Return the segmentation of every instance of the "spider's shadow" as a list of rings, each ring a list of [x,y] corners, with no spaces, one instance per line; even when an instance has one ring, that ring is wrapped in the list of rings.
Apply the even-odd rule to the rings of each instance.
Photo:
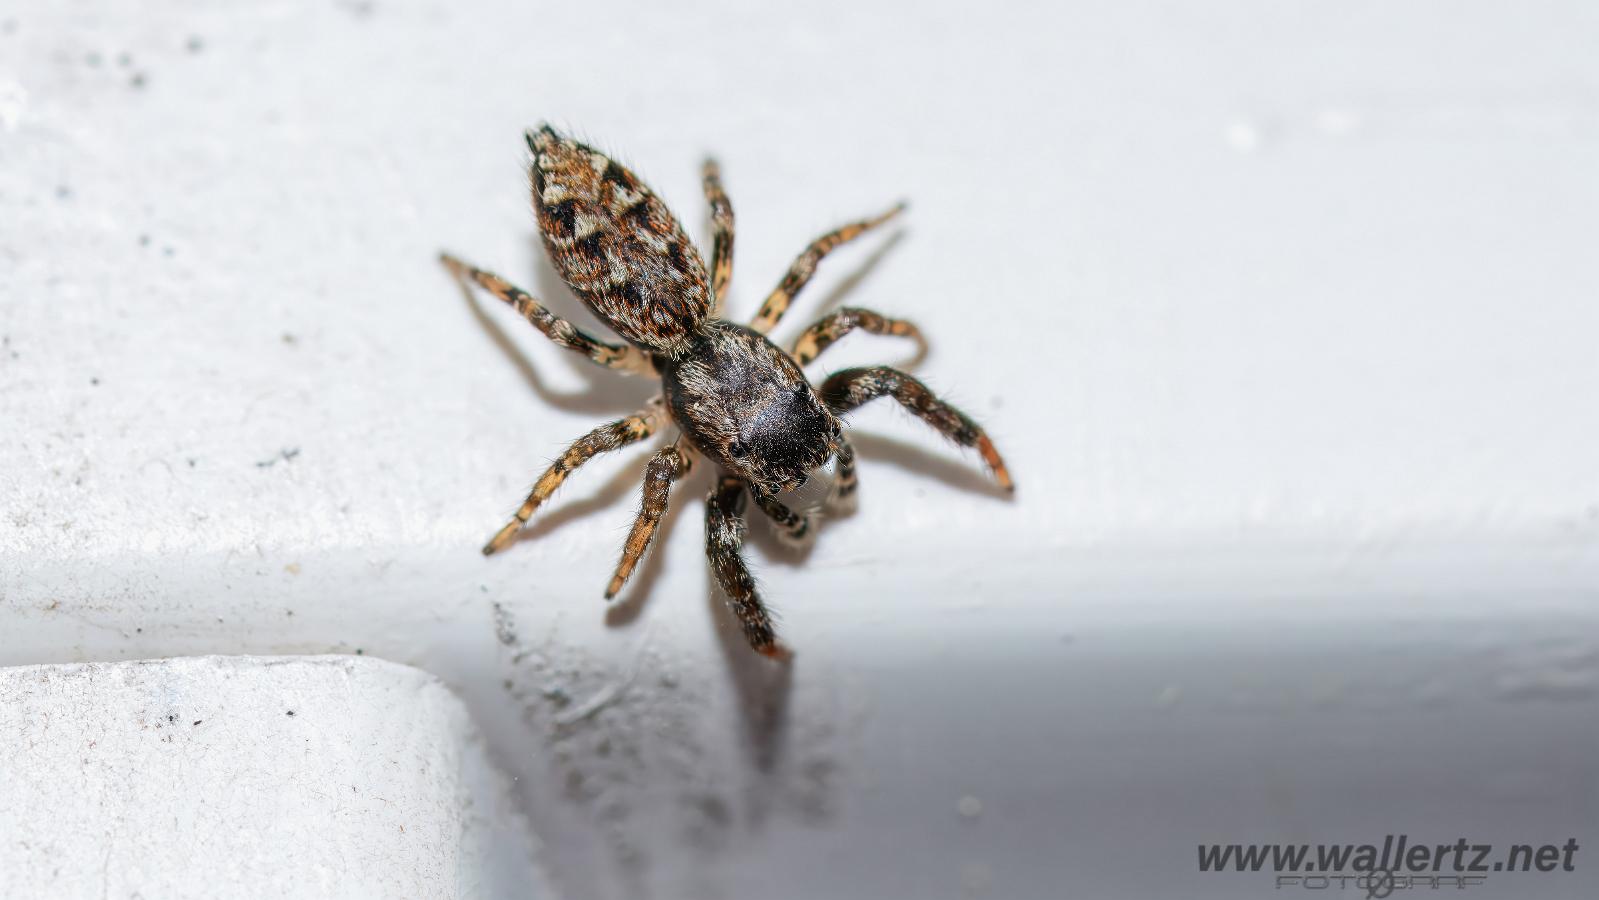
[[[905,237],[906,232],[905,228],[898,228],[885,236],[880,242],[855,269],[841,279],[823,298],[815,312],[819,314],[826,314],[832,312],[842,306],[846,298],[880,265]]]
[[[861,458],[869,465],[874,462],[886,462],[913,474],[959,490],[1007,502],[1014,501],[1015,495],[1001,487],[986,471],[975,453],[964,453],[960,459],[921,444],[863,432],[851,432],[850,439]],[[933,440],[948,443],[934,433]]]
[[[708,584],[707,603],[716,626],[716,636],[734,683],[746,731],[746,746],[757,771],[770,777],[777,771],[786,743],[792,687],[794,660],[777,662],[752,652],[737,619],[727,605],[725,594],[713,578]]]

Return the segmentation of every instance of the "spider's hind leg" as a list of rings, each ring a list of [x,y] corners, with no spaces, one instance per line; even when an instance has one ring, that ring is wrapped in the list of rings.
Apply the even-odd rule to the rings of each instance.
[[[879,366],[847,369],[834,373],[824,382],[819,391],[824,401],[838,414],[846,413],[878,397],[891,396],[905,408],[961,446],[977,448],[999,484],[1008,491],[1014,491],[1014,485],[1003,460],[987,435],[977,423],[959,410],[938,398],[923,384],[907,374],[892,368]]]
[[[719,315],[724,302],[731,275],[734,238],[734,213],[730,202],[721,184],[719,164],[713,159],[706,159],[702,171],[704,192],[711,211],[713,234],[711,281],[714,307],[712,315]]]
[[[779,284],[766,299],[749,327],[762,334],[769,332],[780,320],[797,294],[813,276],[817,265],[823,257],[837,247],[888,221],[905,209],[905,203],[900,203],[876,217],[844,225],[816,239],[795,259]]]
[[[706,506],[706,550],[709,561],[718,582],[727,595],[730,608],[739,621],[746,639],[755,651],[769,657],[782,660],[792,657],[791,651],[776,639],[771,617],[757,593],[753,578],[742,558],[741,551],[745,535],[743,482],[735,477],[723,476],[709,494]]]

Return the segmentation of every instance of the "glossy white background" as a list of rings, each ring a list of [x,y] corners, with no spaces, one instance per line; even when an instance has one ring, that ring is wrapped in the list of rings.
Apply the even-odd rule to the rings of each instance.
[[[0,662],[115,660],[203,652],[360,652],[427,667],[463,694],[544,843],[543,864],[570,897],[1269,897],[1271,877],[1198,874],[1197,842],[1417,839],[1599,844],[1599,254],[1599,15],[1585,3],[1057,4],[811,4],[802,8],[530,3],[20,3],[0,12]],[[630,163],[703,239],[698,160],[716,152],[739,219],[732,308],[748,315],[805,242],[832,225],[908,197],[904,226],[832,256],[779,332],[786,341],[830,303],[916,318],[933,343],[917,374],[988,425],[1020,484],[1012,502],[916,421],[884,405],[860,413],[861,507],[794,557],[754,522],[750,553],[798,660],[788,676],[749,658],[719,610],[702,557],[703,472],[681,487],[655,553],[609,615],[600,598],[632,514],[644,449],[594,462],[573,479],[514,550],[486,561],[476,551],[566,441],[637,406],[651,390],[558,350],[488,297],[468,305],[433,261],[444,247],[517,280],[573,319],[589,321],[542,259],[524,186],[521,128],[549,118]],[[1599,864],[1579,852],[1576,873],[1490,880],[1477,897],[1592,897]],[[907,358],[893,340],[856,335],[816,369]]]

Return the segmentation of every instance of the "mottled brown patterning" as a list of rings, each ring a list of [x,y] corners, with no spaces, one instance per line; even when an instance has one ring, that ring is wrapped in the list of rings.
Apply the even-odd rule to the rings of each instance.
[[[533,201],[544,243],[562,278],[591,310],[628,341],[652,350],[670,352],[711,312],[712,303],[703,259],[664,204],[630,171],[591,148],[558,134],[547,124],[527,137],[534,158],[530,168]]]
[[[904,207],[827,232],[801,252],[748,327],[719,318],[733,269],[734,217],[715,162],[707,160],[701,181],[713,218],[713,262],[710,278],[700,255],[664,204],[631,172],[593,149],[562,136],[546,125],[528,133],[533,201],[546,247],[563,279],[593,312],[629,343],[619,346],[586,334],[501,277],[444,254],[441,260],[462,285],[476,284],[512,306],[551,340],[613,370],[660,377],[663,391],[638,412],[595,430],[572,444],[541,476],[512,518],[483,548],[485,555],[504,549],[570,473],[596,454],[645,440],[669,422],[681,431],[647,465],[641,507],[605,596],[615,597],[645,554],[668,507],[671,488],[703,455],[720,470],[706,507],[706,550],[711,568],[752,648],[773,658],[788,657],[742,557],[746,493],[786,540],[803,541],[814,533],[812,514],[791,509],[778,496],[804,483],[811,472],[835,460],[831,508],[852,500],[856,489],[855,455],[842,429],[841,416],[874,399],[889,396],[958,445],[976,448],[1002,488],[1013,490],[1012,477],[982,427],[904,372],[887,367],[851,368],[831,375],[818,391],[800,368],[854,329],[923,341],[915,324],[863,309],[844,308],[811,325],[788,354],[766,337],[830,251],[889,220]]]

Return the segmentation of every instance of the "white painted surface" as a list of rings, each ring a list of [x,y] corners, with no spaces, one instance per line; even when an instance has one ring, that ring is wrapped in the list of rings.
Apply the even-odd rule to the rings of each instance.
[[[0,890],[6,898],[131,897],[196,898],[436,898],[538,895],[525,823],[503,799],[507,786],[491,769],[464,707],[434,677],[378,659],[327,657],[203,657],[150,661],[0,668],[0,729],[9,743],[0,771]]]
[[[1599,20],[1584,2],[1442,3],[809,4],[802,10],[697,4],[60,4],[26,0],[0,21],[0,416],[1,660],[31,662],[205,652],[365,651],[436,671],[468,699],[570,897],[1266,896],[1267,878],[1198,875],[1198,841],[1473,839],[1599,844],[1599,321]],[[862,505],[796,559],[756,526],[752,554],[799,661],[788,678],[750,661],[715,610],[701,553],[702,473],[680,488],[655,555],[609,617],[599,600],[632,511],[643,450],[590,464],[511,553],[486,561],[475,552],[562,443],[638,405],[650,387],[587,368],[487,301],[467,307],[432,260],[442,246],[501,271],[585,322],[537,250],[521,169],[520,129],[548,117],[622,154],[703,237],[696,163],[716,151],[739,218],[732,307],[747,314],[803,243],[830,225],[904,196],[914,201],[901,237],[839,252],[780,330],[787,339],[831,301],[916,317],[934,345],[918,374],[989,425],[1021,485],[1009,503],[913,420],[884,407],[860,413]],[[1599,863],[1579,856],[1577,873],[1502,880],[1478,896],[1593,897]],[[905,358],[892,341],[856,336],[817,368]]]

